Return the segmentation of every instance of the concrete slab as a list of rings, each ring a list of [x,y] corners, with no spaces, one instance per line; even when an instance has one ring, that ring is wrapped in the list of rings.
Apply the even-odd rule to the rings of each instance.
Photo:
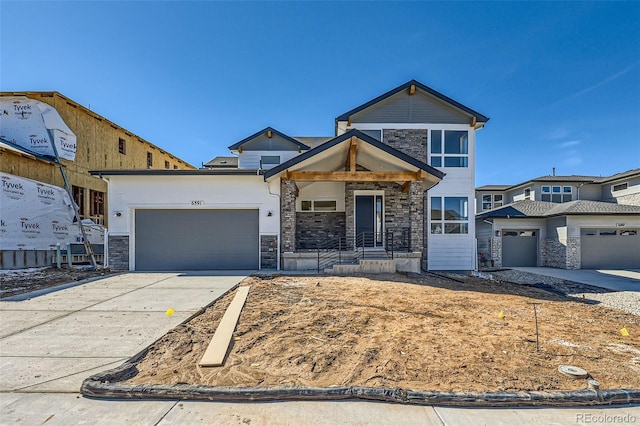
[[[475,425],[510,426],[516,424],[520,426],[594,424],[640,424],[640,407],[623,406],[625,407],[608,407],[604,408],[594,407],[562,408],[489,408],[485,409],[481,408],[436,407],[435,410],[445,425]]]
[[[83,379],[92,374],[88,371],[98,370],[97,372],[106,370],[108,365],[124,362],[125,358],[86,358],[22,357],[8,357],[2,356],[0,360],[0,391],[15,391],[27,387],[67,378],[68,376],[80,374],[85,376],[81,379],[64,380],[69,384],[60,390],[68,392],[79,392],[80,385]],[[58,385],[62,386],[62,382]]]
[[[86,308],[86,311],[139,311],[144,312],[148,311],[165,312],[170,307],[177,311],[181,311],[194,312],[201,307],[205,306],[215,299],[227,289],[223,287],[217,289],[205,288],[194,289],[190,288],[179,289],[146,287],[138,290],[115,297],[107,301]]]
[[[69,314],[74,311],[35,311],[13,310],[0,310],[0,338],[19,332],[64,316]]]
[[[81,311],[0,340],[0,354],[7,356],[66,357],[76,357],[119,358],[132,356],[156,340],[168,331],[190,316],[191,312],[176,312],[170,318],[162,312]]]
[[[180,289],[189,288],[193,289],[204,288],[214,289],[219,288],[224,288],[226,289],[245,279],[248,275],[245,274],[241,275],[216,276],[212,275],[183,275],[157,282],[149,286],[148,288],[159,289],[163,288],[168,289]]]
[[[17,302],[10,302],[4,301],[0,302],[0,310],[57,311],[77,311],[115,297],[116,297],[130,290],[91,287],[91,284],[87,284],[51,293],[23,301]]]
[[[199,425],[249,425],[253,426],[266,425],[369,425],[412,425],[439,426],[443,425],[432,407],[426,406],[405,406],[397,404],[389,404],[357,401],[289,402],[265,403],[225,403],[184,401],[177,404],[162,420],[157,426],[180,424]]]
[[[0,421],[4,424],[37,425],[45,424],[49,426],[88,425],[94,426],[133,425],[149,426],[156,425],[162,418],[176,403],[175,401],[134,401],[124,402],[86,399],[77,394],[57,394],[1,393],[0,398]]]
[[[585,269],[577,270],[571,270],[542,267],[514,267],[510,269],[554,277],[604,288],[616,291],[640,291],[640,272],[636,270],[589,270]]]
[[[128,359],[123,358],[110,363],[98,366],[98,367],[59,378],[48,381],[35,385],[22,388],[19,389],[20,392],[26,392],[41,393],[45,392],[60,393],[74,393],[79,392],[83,381],[88,377],[120,366]],[[109,360],[105,358],[103,361]]]

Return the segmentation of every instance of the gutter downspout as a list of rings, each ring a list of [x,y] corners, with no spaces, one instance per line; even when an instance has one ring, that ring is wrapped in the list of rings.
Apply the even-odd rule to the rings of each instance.
[[[281,249],[280,245],[281,235],[281,218],[279,213],[278,217],[280,218],[280,224],[278,224],[277,243],[277,270],[280,271],[281,269]],[[281,207],[281,194],[275,194],[270,191],[270,182],[264,180],[267,188],[267,192],[269,196],[277,198],[278,202],[278,209],[282,208]]]

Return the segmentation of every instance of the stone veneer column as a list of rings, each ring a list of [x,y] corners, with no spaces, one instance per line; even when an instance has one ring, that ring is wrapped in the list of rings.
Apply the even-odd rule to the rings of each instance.
[[[129,270],[129,236],[120,236],[108,235],[108,264],[110,269],[115,270]]]
[[[491,237],[491,255],[494,262],[494,267],[502,267],[502,237]]]
[[[277,269],[277,235],[261,235],[260,237],[261,249],[261,269]]]
[[[567,237],[566,256],[566,269],[580,269],[581,265],[581,242],[580,237]]]
[[[280,213],[281,223],[281,252],[294,252],[296,247],[296,195],[296,186],[294,181],[287,181],[281,180],[281,209]]]
[[[411,251],[416,252],[422,252],[424,249],[424,229],[423,225],[424,203],[424,193],[421,182],[414,181],[410,183],[409,192],[409,212],[411,240]]]

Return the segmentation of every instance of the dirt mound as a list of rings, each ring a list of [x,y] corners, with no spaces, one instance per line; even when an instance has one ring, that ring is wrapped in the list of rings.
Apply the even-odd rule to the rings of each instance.
[[[219,386],[310,386],[325,387],[345,385],[449,391],[575,390],[586,387],[586,380],[573,380],[559,373],[558,365],[575,365],[585,369],[605,388],[640,388],[640,317],[548,293],[537,289],[471,278],[462,283],[431,276],[409,278],[399,275],[374,277],[299,277],[249,278],[241,284],[252,286],[234,335],[235,339],[224,366],[201,368],[198,363],[234,294],[227,295],[201,315],[171,331],[151,347],[138,366],[139,373],[126,383],[133,384],[185,384]],[[537,351],[533,308],[530,302],[537,302],[541,350]],[[631,336],[622,336],[619,330],[625,326]]]

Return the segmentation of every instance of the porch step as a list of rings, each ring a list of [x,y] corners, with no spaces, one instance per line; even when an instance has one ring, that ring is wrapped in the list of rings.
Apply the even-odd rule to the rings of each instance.
[[[396,273],[396,261],[391,259],[380,259],[366,259],[360,260],[358,264],[351,264],[333,265],[333,267],[325,269],[324,272],[331,275],[346,275],[360,273],[372,274],[385,273]]]

